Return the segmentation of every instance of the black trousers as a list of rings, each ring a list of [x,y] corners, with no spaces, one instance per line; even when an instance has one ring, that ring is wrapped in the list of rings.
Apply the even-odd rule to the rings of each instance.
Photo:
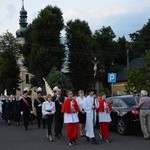
[[[42,122],[43,127],[44,129],[46,125],[46,124],[44,120],[42,118],[42,112],[41,111],[37,111],[37,124],[40,129],[41,125]]]
[[[48,115],[47,124],[48,131],[48,135],[52,135],[52,130],[51,132],[52,126],[54,115]]]
[[[63,120],[63,113],[58,113],[60,114],[55,114],[55,135],[58,136],[62,136]]]
[[[23,112],[23,116],[24,126],[27,131],[28,127],[30,119],[30,112]]]

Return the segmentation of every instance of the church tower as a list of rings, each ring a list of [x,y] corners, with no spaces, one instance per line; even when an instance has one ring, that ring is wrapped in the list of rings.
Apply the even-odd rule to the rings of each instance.
[[[22,7],[20,13],[20,17],[19,21],[20,29],[19,28],[16,32],[16,43],[20,44],[22,47],[25,43],[25,36],[27,29],[27,24],[28,26],[27,19],[27,12],[24,7],[24,0],[22,0]],[[23,91],[23,90],[25,87],[29,87],[29,88],[31,87],[30,82],[30,80],[32,76],[25,67],[23,63],[24,58],[22,54],[19,54],[18,64],[20,68],[20,74],[21,82],[19,86],[19,89],[21,90],[16,91],[17,95],[21,95]]]
[[[25,37],[25,34],[27,30],[27,24],[28,26],[27,19],[27,12],[24,8],[24,0],[22,0],[22,8],[20,12],[20,20],[19,18],[20,29],[17,30],[16,33],[17,38],[16,39],[18,44],[22,44],[22,46],[25,42],[25,38],[24,40]]]

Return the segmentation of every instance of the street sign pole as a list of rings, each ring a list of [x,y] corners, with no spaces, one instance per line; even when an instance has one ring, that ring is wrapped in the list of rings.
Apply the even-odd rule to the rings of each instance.
[[[113,96],[114,87],[114,83],[116,83],[116,73],[108,73],[108,83],[111,83],[111,96]]]
[[[111,95],[113,98],[113,81],[111,84]]]

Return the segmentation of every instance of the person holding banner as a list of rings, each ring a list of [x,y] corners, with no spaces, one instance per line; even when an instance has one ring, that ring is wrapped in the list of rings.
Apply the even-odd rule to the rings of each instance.
[[[66,123],[67,131],[68,138],[69,142],[69,146],[71,146],[75,144],[77,139],[78,139],[78,132],[79,126],[78,121],[79,123],[78,115],[78,111],[79,113],[80,109],[76,101],[73,97],[73,92],[70,90],[68,90],[67,93],[68,98],[65,100],[62,106],[62,111],[64,114],[64,123]]]
[[[41,128],[41,123],[42,121],[43,129],[46,127],[45,122],[42,118],[42,103],[45,101],[43,97],[42,96],[42,89],[40,86],[37,90],[37,97],[34,101],[34,107],[36,108],[37,122],[38,128]]]
[[[20,102],[21,113],[23,116],[23,118],[25,130],[28,130],[29,121],[30,119],[30,115],[32,112],[32,101],[30,97],[28,96],[29,90],[27,87],[25,88],[24,88],[23,92],[23,96],[21,97]]]

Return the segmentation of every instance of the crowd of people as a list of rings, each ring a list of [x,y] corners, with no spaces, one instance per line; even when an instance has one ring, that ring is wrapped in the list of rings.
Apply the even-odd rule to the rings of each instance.
[[[46,138],[52,142],[53,140],[53,131],[58,139],[62,138],[62,134],[63,124],[66,124],[67,135],[69,146],[76,144],[78,137],[78,132],[81,137],[85,137],[86,141],[91,143],[97,145],[99,144],[95,137],[95,132],[94,127],[96,123],[98,117],[99,129],[99,137],[107,143],[111,142],[109,132],[109,125],[111,121],[111,117],[110,114],[113,110],[111,104],[107,101],[105,92],[100,93],[96,99],[93,89],[88,90],[86,97],[83,90],[78,90],[78,96],[76,97],[73,96],[73,90],[67,90],[66,95],[68,96],[64,97],[61,93],[61,89],[57,87],[54,91],[54,95],[49,94],[45,96],[42,96],[42,89],[39,87],[37,90],[37,94],[36,98],[32,101],[29,95],[29,91],[27,87],[23,91],[23,95],[19,97],[14,94],[10,96],[6,96],[2,95],[0,98],[0,105],[2,106],[1,115],[4,120],[5,120],[7,125],[10,125],[12,120],[16,121],[16,125],[19,126],[22,118],[23,118],[23,123],[25,130],[28,130],[29,123],[32,122],[33,114],[33,108],[35,108],[36,112],[37,127],[39,128],[43,127],[43,129],[47,128]],[[150,99],[147,95],[148,93],[142,89],[141,96],[142,96],[137,104],[139,110],[140,108],[140,114],[141,126],[144,136],[144,138],[149,139],[150,137]],[[54,131],[52,126],[54,123]]]

